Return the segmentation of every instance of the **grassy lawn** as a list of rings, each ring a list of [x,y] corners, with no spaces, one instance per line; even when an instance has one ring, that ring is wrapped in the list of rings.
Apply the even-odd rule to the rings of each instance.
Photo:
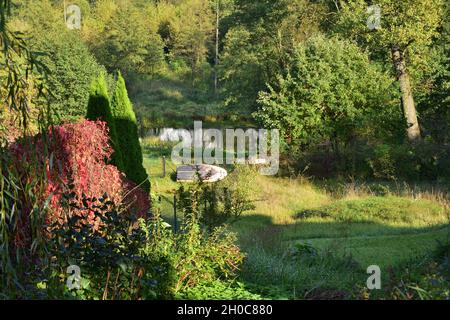
[[[253,174],[251,186],[255,209],[246,213],[237,221],[231,224],[231,229],[237,233],[240,247],[248,255],[241,273],[241,281],[259,286],[258,292],[272,297],[287,298],[308,298],[318,288],[328,288],[338,295],[364,286],[367,278],[366,267],[374,264],[380,266],[384,278],[389,267],[398,267],[410,261],[424,256],[435,248],[439,242],[448,241],[450,233],[448,212],[443,205],[445,198],[438,194],[425,192],[415,195],[394,191],[381,195],[368,192],[364,189],[351,188],[337,196],[323,187],[324,183],[316,184],[301,178],[291,179]],[[147,140],[144,146],[144,164],[151,177],[152,191],[161,196],[162,215],[171,223],[173,222],[173,191],[179,185],[169,177],[177,168],[170,161],[170,146]],[[166,156],[167,177],[162,177],[162,155]],[[311,249],[305,255],[302,250],[298,251],[298,247]]]
[[[336,251],[342,254],[350,254],[361,266],[378,265],[383,269],[403,263],[415,257],[420,257],[434,249],[438,241],[442,242],[449,239],[449,229],[447,225],[439,229],[420,233],[393,235],[367,236],[361,236],[342,239],[337,238],[319,239],[309,240],[314,247],[325,249],[326,248],[336,248]]]

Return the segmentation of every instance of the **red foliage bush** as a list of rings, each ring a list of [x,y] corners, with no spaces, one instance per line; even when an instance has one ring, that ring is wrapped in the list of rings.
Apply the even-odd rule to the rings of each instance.
[[[44,175],[46,184],[39,195],[43,201],[49,201],[50,210],[45,222],[49,224],[64,218],[63,212],[68,209],[63,205],[63,195],[72,194],[71,198],[76,199],[81,207],[86,207],[81,203],[83,198],[100,198],[106,193],[109,199],[118,205],[123,205],[127,208],[126,212],[142,217],[146,215],[150,207],[148,194],[131,182],[114,166],[107,164],[113,151],[109,144],[108,128],[105,122],[85,120],[77,123],[53,126],[45,136],[40,135],[23,139],[12,144],[9,149],[13,157],[16,168],[20,175],[22,180],[31,180],[36,175]],[[98,226],[99,221],[94,221],[94,214],[90,207],[96,203],[88,203],[88,210],[80,210],[74,213],[82,216],[95,227]]]

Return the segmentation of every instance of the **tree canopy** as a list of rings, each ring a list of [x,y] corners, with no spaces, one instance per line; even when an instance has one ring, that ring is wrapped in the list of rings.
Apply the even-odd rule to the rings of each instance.
[[[376,114],[390,114],[395,113],[390,102],[393,92],[392,80],[379,66],[371,62],[367,54],[363,52],[353,43],[333,38],[329,39],[323,36],[317,36],[310,39],[294,48],[292,63],[286,75],[280,74],[277,78],[277,82],[266,91],[260,93],[259,100],[260,108],[254,115],[267,126],[280,129],[292,145],[305,144],[316,141],[320,138],[331,139],[335,134],[344,139],[349,137],[359,127],[377,120]],[[381,125],[380,121],[375,125]]]

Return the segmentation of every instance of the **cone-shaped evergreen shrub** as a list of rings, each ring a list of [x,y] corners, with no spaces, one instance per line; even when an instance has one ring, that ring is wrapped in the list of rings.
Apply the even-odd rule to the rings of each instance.
[[[136,118],[131,101],[129,99],[124,79],[118,70],[116,88],[112,99],[111,108],[116,128],[118,139],[118,141],[122,154],[124,166],[124,171],[128,179],[129,179],[139,185],[148,192],[150,189],[150,182],[147,180],[148,176],[142,163],[143,159],[141,147],[139,141],[138,130]]]
[[[104,75],[102,74],[92,82],[90,92],[88,103],[86,118],[94,121],[101,120],[107,123],[109,131],[110,143],[114,151],[113,155],[111,157],[111,163],[117,167],[120,171],[124,172],[125,170],[122,157],[122,153],[118,141],[115,123],[112,115],[109,97],[108,96],[107,84]]]

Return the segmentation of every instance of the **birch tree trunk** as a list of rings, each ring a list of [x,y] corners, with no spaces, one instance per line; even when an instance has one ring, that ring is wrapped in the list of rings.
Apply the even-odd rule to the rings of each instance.
[[[218,91],[218,73],[219,53],[219,20],[220,0],[216,0],[216,16],[215,45],[215,51],[214,72],[214,91],[216,95]]]

